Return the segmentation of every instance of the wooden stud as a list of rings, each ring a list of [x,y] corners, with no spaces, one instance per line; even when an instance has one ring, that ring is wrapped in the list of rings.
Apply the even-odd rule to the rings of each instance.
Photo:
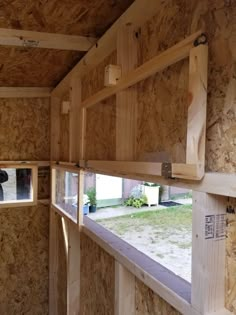
[[[107,87],[116,85],[118,81],[121,77],[121,69],[120,65],[107,65],[105,68],[104,82],[104,86],[106,86]]]
[[[200,45],[195,47],[190,50],[189,63],[189,96],[190,104],[188,110],[187,136],[186,155],[186,164],[193,164],[197,165],[200,173],[205,174],[205,150],[206,128],[207,100],[207,80],[208,58],[208,45]]]
[[[80,159],[79,154],[80,154],[79,149],[80,151],[80,139],[77,134],[81,132],[81,110],[80,112],[81,104],[81,81],[78,77],[74,77],[71,83],[70,95],[71,99],[71,104],[69,120],[69,161],[72,162],[76,162]]]
[[[132,71],[130,71],[125,75],[123,75],[116,85],[112,87],[108,87],[103,89],[95,94],[86,99],[82,103],[82,107],[87,108],[91,107],[96,104],[109,97],[125,89],[130,87],[156,73],[163,70],[169,66],[173,65],[179,61],[188,57],[190,51],[193,47],[193,41],[203,32],[198,31],[172,47],[161,53]]]
[[[138,87],[134,86],[127,89],[116,94],[116,160],[135,160],[136,135],[137,115],[137,88]],[[121,64],[122,71],[122,75],[126,76],[125,75],[137,67],[138,49],[138,42],[135,32],[134,28],[130,25],[126,25],[121,28],[118,33],[117,38],[117,61],[120,66]]]
[[[87,51],[96,43],[97,39],[92,37],[77,36],[73,35],[68,35],[52,33],[39,32],[23,30],[10,29],[0,28],[0,45],[13,46],[21,46],[29,48],[31,47],[36,48],[40,48],[55,49],[64,50],[83,51]]]
[[[70,223],[68,223],[68,253],[67,276],[67,315],[75,315],[79,314],[80,290],[80,236],[77,227]]]
[[[227,198],[225,197],[198,192],[193,191],[193,204],[192,257],[192,306],[202,315],[212,314],[218,311],[222,311],[224,309],[225,299],[225,244],[225,236],[226,212]]]
[[[115,265],[115,315],[135,315],[136,310],[135,307],[135,276],[131,273],[124,267],[118,262],[116,260]]]
[[[58,278],[58,234],[57,219],[56,217],[57,215],[51,207],[50,212],[50,220],[49,241],[49,314],[52,315],[58,315],[58,309],[57,305],[58,295],[58,287],[57,282]]]
[[[71,102],[69,101],[63,101],[61,105],[61,114],[65,115],[69,114],[69,113],[71,109]]]
[[[60,151],[60,105],[60,99],[56,97],[51,97],[51,160],[59,161]]]
[[[36,87],[0,87],[0,98],[47,98],[51,96],[51,94],[52,88]]]

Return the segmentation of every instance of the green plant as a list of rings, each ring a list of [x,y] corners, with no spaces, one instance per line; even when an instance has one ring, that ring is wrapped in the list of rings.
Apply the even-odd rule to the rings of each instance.
[[[87,192],[87,197],[88,195],[90,205],[92,206],[96,206],[97,202],[96,195],[96,189],[94,188],[90,188]]]
[[[125,201],[125,205],[128,206],[132,206],[136,208],[141,208],[146,202],[147,204],[147,197],[144,195],[143,194],[140,198],[136,198],[132,196],[131,196]]]

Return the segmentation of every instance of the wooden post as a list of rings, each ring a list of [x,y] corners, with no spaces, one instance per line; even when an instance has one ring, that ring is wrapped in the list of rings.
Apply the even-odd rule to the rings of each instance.
[[[115,265],[115,315],[135,315],[135,276],[131,273],[124,267],[118,262],[116,260]]]
[[[58,315],[58,309],[57,305],[58,295],[57,287],[58,267],[58,230],[56,214],[52,208],[50,210],[50,220],[49,251],[49,314],[52,315]]]
[[[227,202],[226,197],[197,192],[193,192],[193,214],[192,249],[192,304],[193,308],[203,315],[214,314],[219,311],[223,311],[225,302],[225,232],[226,206]],[[226,309],[224,314],[227,314]]]
[[[135,160],[136,133],[137,113],[137,89],[135,85],[129,88],[116,94],[116,160]],[[121,67],[123,76],[131,70],[137,67],[137,50],[138,40],[133,29],[132,25],[126,25],[120,29],[117,36],[117,62]]]
[[[80,133],[80,117],[81,113],[80,109],[81,101],[81,79],[78,77],[73,77],[71,84],[70,96],[71,100],[70,112],[69,121],[69,161],[72,162],[78,162],[80,158],[79,159],[80,139],[77,134]]]
[[[51,160],[57,161],[59,160],[60,152],[60,99],[56,97],[51,97]]]
[[[201,178],[205,172],[205,150],[206,128],[207,100],[207,84],[208,62],[208,45],[200,45],[195,47],[190,50],[189,61],[189,101],[187,129],[187,139],[186,164],[194,164],[198,166],[199,176]]]
[[[80,237],[78,229],[72,223],[68,222],[68,253],[67,276],[67,315],[79,315],[80,289]]]

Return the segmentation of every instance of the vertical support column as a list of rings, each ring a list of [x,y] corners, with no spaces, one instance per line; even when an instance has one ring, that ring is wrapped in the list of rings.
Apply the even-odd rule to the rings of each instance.
[[[186,164],[194,164],[198,166],[198,177],[200,178],[204,175],[205,169],[205,153],[206,125],[207,103],[207,84],[208,62],[208,45],[200,45],[195,47],[190,50],[189,61],[189,101],[187,129],[187,139]]]
[[[192,305],[201,315],[212,314],[218,311],[224,310],[225,298],[225,231],[226,209],[227,202],[226,197],[197,192],[193,192],[193,219],[192,252]]]
[[[59,160],[60,152],[60,104],[60,99],[56,97],[51,97],[51,143],[51,160],[53,161],[57,161]]]
[[[68,254],[67,277],[67,315],[78,315],[79,313],[80,281],[80,237],[78,229],[74,225],[69,222],[68,225]]]
[[[118,262],[116,260],[115,265],[115,315],[135,315],[135,276],[132,274]]]
[[[70,90],[71,105],[70,108],[69,129],[69,161],[71,162],[75,162],[75,163],[79,161],[80,149],[80,137],[78,137],[78,133],[80,133],[81,123],[80,125],[81,115],[81,79],[76,76],[72,78]]]
[[[131,87],[116,94],[116,160],[135,160],[136,150],[136,135],[137,113],[137,89],[135,85]],[[125,25],[118,31],[117,40],[117,64],[121,66],[122,72],[122,76],[131,70],[137,67],[138,40],[135,33],[134,28],[130,25]]]
[[[49,314],[52,315],[57,315],[58,313],[58,309],[57,305],[58,295],[57,287],[58,287],[57,283],[58,271],[58,233],[56,213],[51,208],[50,211],[50,229],[49,234],[50,232],[49,241]]]

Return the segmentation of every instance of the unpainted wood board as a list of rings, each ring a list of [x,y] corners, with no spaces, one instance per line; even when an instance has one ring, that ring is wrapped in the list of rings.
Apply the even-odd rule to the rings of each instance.
[[[236,214],[234,213],[228,213],[227,215],[226,246],[226,283],[225,287],[226,299],[226,305],[229,310],[235,314],[236,314],[236,281],[235,277],[236,271]],[[236,211],[236,199],[232,198],[230,198],[228,203],[228,207],[230,206],[232,210]]]
[[[1,315],[29,314],[48,315],[48,248],[49,226],[49,210],[48,206],[39,205],[34,207],[15,208],[7,209],[1,209],[0,214],[0,249],[0,311]]]
[[[50,108],[49,99],[42,99],[36,98],[34,99],[0,99],[0,154],[1,160],[19,160],[23,161],[26,160],[30,161],[35,160],[50,160],[49,129],[49,120]]]
[[[140,41],[140,63],[148,60],[160,52],[165,50],[185,37],[200,29],[205,30],[207,34],[209,43],[208,90],[206,161],[206,171],[235,172],[236,148],[236,131],[235,127],[236,119],[236,82],[235,77],[236,61],[236,6],[234,1],[212,0],[189,1],[185,0],[174,1],[169,0],[157,3],[159,7],[158,14],[141,28]],[[138,141],[139,159],[148,159],[153,160],[162,159],[182,162],[185,155],[185,132],[186,116],[185,112],[188,102],[186,97],[187,81],[186,61],[167,70],[140,83],[138,91],[139,103],[139,128]]]
[[[69,161],[69,116],[68,114],[64,114],[60,116],[60,161]]]
[[[66,315],[67,313],[67,252],[65,240],[65,235],[63,230],[62,219],[63,218],[58,215],[57,216],[58,240],[58,263],[57,284],[57,294],[58,298],[57,303],[58,315]]]
[[[136,315],[181,315],[180,313],[167,303],[167,302],[157,295],[149,288],[138,279],[136,277],[135,293]]]
[[[96,105],[95,107],[87,110],[86,121],[86,130],[85,153],[86,159],[115,159],[115,144],[116,140],[115,138],[116,110],[115,106],[116,102],[115,96],[113,96]],[[97,67],[91,71],[82,78],[82,98],[83,100],[91,95],[92,95],[104,87],[104,80],[105,66],[109,64],[116,64],[116,51],[109,56],[110,57],[105,58],[103,62]]]
[[[81,241],[80,245],[81,249],[81,280],[80,313],[82,315],[103,315],[105,314],[110,315],[114,315],[115,291],[115,260],[88,237],[83,233],[81,233]]]

